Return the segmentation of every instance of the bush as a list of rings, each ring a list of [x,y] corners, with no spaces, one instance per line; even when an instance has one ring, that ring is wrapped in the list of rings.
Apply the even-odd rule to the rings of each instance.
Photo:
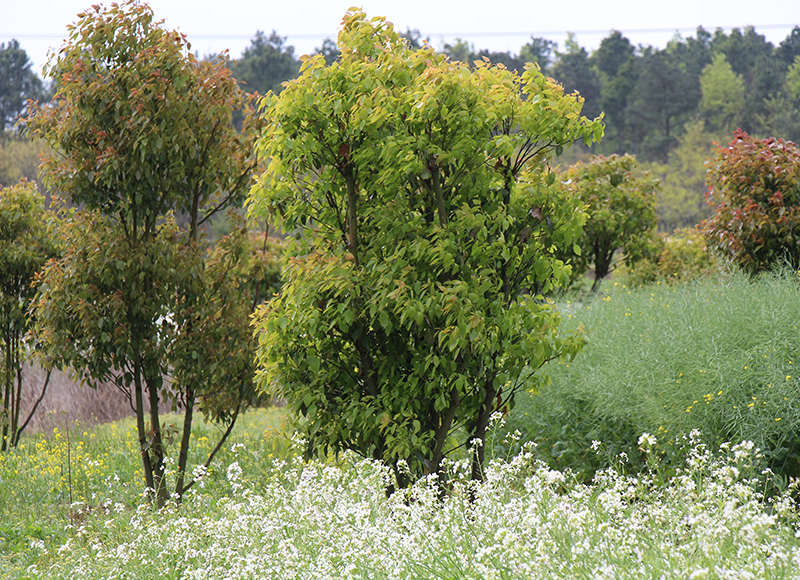
[[[622,265],[615,276],[630,288],[658,281],[664,281],[668,283],[685,282],[710,274],[718,269],[718,265],[708,251],[705,241],[697,230],[692,228],[684,228],[669,234],[654,234],[642,258],[629,266]]]
[[[752,273],[765,270],[785,260],[795,267],[800,266],[800,150],[794,143],[775,138],[757,139],[738,129],[731,143],[718,149],[716,157],[710,166],[708,176],[708,201],[713,209],[713,215],[699,225],[710,248],[737,264],[746,271]]]
[[[616,266],[614,259],[616,252],[623,251],[627,264],[639,259],[639,246],[650,237],[657,225],[656,206],[660,184],[646,172],[640,176],[635,176],[636,160],[632,155],[619,156],[613,155],[609,157],[594,156],[588,164],[579,163],[571,167],[566,173],[564,183],[569,192],[584,205],[589,216],[578,244],[581,253],[573,254],[569,251],[565,256],[573,263],[573,277],[582,276],[592,265],[595,277],[592,290],[596,290],[600,283]]]

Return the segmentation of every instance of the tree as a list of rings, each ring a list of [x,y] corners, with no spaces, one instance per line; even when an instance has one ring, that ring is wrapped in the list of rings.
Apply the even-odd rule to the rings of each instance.
[[[548,75],[553,62],[554,51],[557,45],[555,41],[539,37],[531,37],[531,41],[523,46],[520,50],[519,59],[524,63],[534,63],[538,64],[543,74]]]
[[[280,36],[274,31],[267,37],[262,31],[258,30],[249,47],[244,52],[232,65],[233,74],[245,90],[265,94],[271,90],[277,94],[281,91],[284,82],[297,76],[300,65],[300,61],[294,56],[294,47],[286,45],[286,38]],[[323,43],[323,49],[327,48]]]
[[[630,155],[595,156],[588,164],[579,163],[571,167],[564,176],[564,182],[574,198],[585,206],[589,216],[578,244],[581,252],[571,255],[575,273],[583,273],[592,265],[595,273],[592,291],[596,291],[600,283],[615,267],[615,252],[622,250],[629,265],[638,258],[638,250],[653,234],[657,223],[656,208],[659,183],[647,173],[637,178],[634,174],[636,159]]]
[[[590,117],[596,117],[600,115],[600,95],[601,87],[599,78],[590,61],[589,55],[585,48],[579,46],[572,33],[570,33],[566,42],[566,52],[556,52],[556,60],[552,68],[552,74],[555,79],[560,82],[567,92],[578,92],[585,100],[585,114]]]
[[[745,87],[741,76],[735,73],[724,55],[720,53],[715,55],[712,64],[707,65],[703,70],[700,80],[702,92],[701,108],[712,129],[720,132],[729,133],[743,117],[745,106]]]
[[[751,273],[762,271],[784,261],[796,268],[800,265],[800,149],[796,144],[775,138],[757,139],[740,130],[736,130],[729,145],[719,148],[708,172],[708,201],[713,214],[700,225],[709,248]]]
[[[619,73],[621,67],[634,57],[635,50],[631,42],[618,31],[612,31],[609,36],[603,39],[598,48],[591,57],[600,72],[611,78],[616,77]]]
[[[696,101],[692,98],[691,81],[667,51],[648,51],[641,57],[640,70],[634,91],[630,98],[630,109],[629,113],[633,127],[632,136],[638,139],[640,144],[636,154],[647,160],[666,160],[669,151],[677,141],[676,129],[680,130],[696,107]]]
[[[226,256],[209,253],[200,229],[224,208],[240,205],[254,167],[252,117],[246,113],[242,132],[235,131],[231,113],[251,109],[252,99],[239,89],[224,60],[197,62],[182,34],[164,29],[147,6],[134,1],[104,9],[98,5],[79,15],[77,24],[69,26],[69,39],[49,68],[58,85],[57,106],[36,109],[28,126],[50,144],[41,167],[44,180],[81,209],[63,227],[65,255],[45,268],[35,303],[37,337],[61,366],[70,365],[89,385],[111,379],[128,395],[136,412],[138,437],[146,484],[160,506],[169,497],[165,475],[166,438],[158,409],[165,400],[185,409],[175,493],[182,494],[193,482],[184,482],[191,424],[195,407],[229,428],[252,397],[252,351],[248,351],[247,313],[240,312],[241,304],[253,304],[238,297],[244,251],[231,244]],[[222,339],[227,336],[239,337],[236,346]],[[181,228],[172,216],[182,213]]]
[[[767,135],[782,138],[796,142],[800,141],[800,55],[798,55],[787,70],[782,91],[766,100],[763,114],[757,115],[757,123]]]
[[[712,35],[701,26],[696,29],[696,37],[681,38],[677,36],[669,42],[666,49],[671,58],[675,60],[679,67],[689,78],[694,79],[695,83],[692,90],[698,103],[700,99],[700,88],[698,80],[704,67],[711,63],[713,56],[711,45]]]
[[[658,214],[659,230],[666,232],[693,227],[709,216],[709,209],[705,200],[707,160],[714,155],[716,136],[706,131],[703,119],[687,124],[684,133],[678,140],[678,144],[669,154],[666,165],[654,162],[647,165],[648,170],[661,181],[661,186],[658,204]]]
[[[553,249],[573,242],[584,216],[556,187],[546,160],[576,140],[595,141],[602,133],[602,124],[580,116],[581,100],[545,78],[534,65],[520,74],[481,62],[473,69],[425,47],[413,51],[384,18],[367,19],[362,11],[348,12],[339,36],[340,60],[328,67],[320,55],[306,60],[300,77],[263,104],[268,123],[258,147],[269,166],[250,193],[251,213],[273,216],[290,232],[283,290],[256,315],[261,388],[283,399],[301,418],[297,426],[306,437],[307,453],[351,450],[393,466],[398,486],[426,473],[438,473],[449,451],[476,440],[472,477],[482,478],[483,443],[490,414],[511,404],[525,377],[551,358],[576,353],[580,339],[557,336],[559,317],[553,305],[528,290],[546,291],[567,280],[568,271]]]
[[[26,419],[21,421],[21,412],[23,364],[29,360],[32,352],[29,340],[24,339],[32,324],[29,308],[34,295],[34,278],[48,259],[56,255],[53,215],[45,215],[43,200],[34,184],[23,181],[17,185],[0,189],[0,351],[2,358],[0,365],[3,398],[0,410],[0,423],[2,430],[0,441],[0,452],[16,446],[22,433],[28,424],[45,394],[50,376],[49,370],[41,393]]]
[[[0,138],[8,127],[12,127],[19,116],[26,108],[26,102],[30,99],[36,100],[42,97],[44,93],[42,82],[31,69],[31,63],[25,51],[21,49],[17,40],[12,39],[8,44],[0,43]]]
[[[800,55],[800,26],[794,26],[791,32],[779,45],[775,50],[775,57],[782,62],[784,68],[792,65]]]
[[[769,42],[750,25],[741,30],[735,27],[727,36],[721,29],[715,31],[711,44],[714,54],[724,54],[733,71],[741,76],[745,89],[744,115],[740,121],[740,127],[747,131],[759,131],[763,128],[758,125],[758,118],[765,115],[765,103],[769,97],[780,91],[786,64],[776,55],[774,46]]]
[[[614,133],[614,149],[619,153],[625,151],[629,145],[628,132],[629,132],[628,105],[629,98],[634,90],[639,72],[637,67],[634,46],[619,31],[613,31],[610,35],[601,41],[600,45],[591,58],[600,75],[600,103],[609,127]],[[603,145],[608,144],[608,134]]]
[[[790,66],[787,72],[785,84],[788,95],[794,102],[800,104],[800,55],[795,57],[794,61]]]

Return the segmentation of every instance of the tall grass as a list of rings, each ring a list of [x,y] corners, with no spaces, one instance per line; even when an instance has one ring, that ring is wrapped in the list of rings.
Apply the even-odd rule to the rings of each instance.
[[[797,273],[784,271],[752,279],[736,273],[683,285],[656,284],[632,291],[618,284],[588,302],[563,304],[567,325],[583,324],[590,343],[574,361],[551,364],[548,369],[553,383],[537,395],[522,399],[515,422],[540,444],[542,456],[557,466],[582,466],[587,474],[603,464],[586,451],[592,440],[601,440],[614,447],[614,451],[635,454],[637,436],[643,432],[655,433],[661,441],[671,441],[675,435],[699,429],[712,447],[726,441],[750,440],[763,450],[770,467],[784,477],[800,475],[800,334],[800,286]],[[662,451],[667,458],[671,451],[667,446]]]

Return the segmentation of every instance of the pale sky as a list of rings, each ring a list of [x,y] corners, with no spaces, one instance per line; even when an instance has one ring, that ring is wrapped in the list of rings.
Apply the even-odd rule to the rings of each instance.
[[[800,0],[487,0],[483,1],[387,0],[149,0],[157,19],[165,19],[167,27],[185,33],[192,44],[192,50],[201,56],[229,49],[232,58],[239,57],[258,29],[270,34],[273,29],[295,47],[296,55],[312,52],[326,38],[335,39],[343,15],[352,4],[363,7],[369,16],[386,16],[398,30],[418,29],[437,49],[459,37],[480,48],[516,53],[534,35],[556,40],[562,49],[567,32],[575,32],[578,44],[592,51],[611,30],[620,30],[635,45],[644,44],[662,48],[678,31],[683,37],[692,36],[699,25],[710,31],[750,25],[776,45],[787,36],[795,25],[800,25]],[[66,35],[66,25],[76,21],[76,14],[100,0],[0,0],[0,43],[16,38],[32,60],[34,70],[39,73],[47,58],[48,48],[60,47]]]

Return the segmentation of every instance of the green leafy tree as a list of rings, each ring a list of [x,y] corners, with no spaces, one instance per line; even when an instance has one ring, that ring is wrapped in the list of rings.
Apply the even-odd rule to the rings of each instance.
[[[753,274],[785,261],[797,268],[800,264],[800,150],[796,144],[775,138],[757,139],[737,129],[730,144],[719,148],[709,169],[708,180],[708,199],[713,213],[700,226],[709,247]]]
[[[45,394],[50,376],[49,370],[40,395],[25,419],[21,420],[22,385],[23,365],[30,360],[32,349],[25,335],[32,326],[32,319],[29,308],[34,295],[34,278],[48,259],[56,255],[54,220],[53,216],[45,214],[43,201],[34,184],[22,181],[17,185],[0,189],[0,354],[0,374],[3,398],[0,410],[0,423],[2,430],[0,441],[0,451],[17,445],[20,437]]]
[[[629,146],[629,131],[628,104],[635,87],[639,73],[634,48],[630,41],[617,31],[613,31],[610,35],[602,40],[598,48],[590,58],[599,72],[600,87],[600,102],[608,128],[603,144],[604,149],[610,144],[617,153],[623,153]]]
[[[730,133],[743,118],[745,107],[745,86],[741,76],[734,72],[725,55],[720,53],[715,55],[712,63],[706,66],[703,70],[700,80],[702,91],[701,109],[712,130]]]
[[[765,103],[765,113],[758,116],[758,124],[766,134],[796,142],[800,141],[800,54],[789,67],[786,73],[783,89],[780,93],[769,98]]]
[[[741,30],[735,27],[727,36],[721,29],[715,31],[711,44],[714,54],[724,54],[733,71],[741,77],[745,87],[743,114],[739,125],[743,130],[751,132],[761,132],[762,128],[757,120],[765,115],[765,106],[767,99],[780,91],[786,66],[775,52],[775,47],[750,25]]]
[[[634,174],[636,159],[630,155],[621,156],[613,155],[608,157],[594,156],[588,164],[579,163],[569,168],[564,177],[564,182],[571,195],[585,207],[589,216],[578,244],[581,253],[571,256],[574,274],[582,274],[593,266],[594,272],[593,292],[597,289],[602,280],[613,270],[620,261],[615,255],[618,251],[622,251],[626,263],[630,264],[640,257],[644,248],[652,238],[657,224],[656,208],[659,182],[646,173],[638,177]]]
[[[244,251],[228,243],[225,255],[209,252],[200,229],[223,209],[241,204],[254,166],[252,117],[246,114],[242,133],[233,128],[232,112],[249,109],[252,99],[239,89],[224,60],[197,62],[182,34],[164,29],[144,3],[129,2],[104,10],[100,5],[78,15],[78,22],[68,27],[69,39],[49,67],[59,89],[57,105],[36,110],[28,125],[50,145],[41,168],[45,181],[81,209],[63,228],[65,254],[45,269],[35,304],[39,339],[61,365],[69,365],[91,385],[111,379],[130,396],[135,415],[146,484],[160,505],[169,497],[165,475],[166,444],[171,434],[164,430],[159,409],[165,401],[185,410],[175,492],[180,495],[192,484],[184,482],[192,417],[196,407],[230,429],[239,412],[252,397],[251,353],[246,320],[253,303],[239,298]],[[182,215],[180,228],[173,216]]]
[[[675,146],[679,132],[695,110],[696,102],[692,97],[691,80],[666,50],[649,52],[642,56],[638,78],[630,100],[629,112],[632,126],[632,137],[638,140],[638,146],[635,150],[638,156],[646,160],[657,160],[666,161],[670,149]]]
[[[705,129],[705,122],[701,119],[687,124],[683,135],[679,138],[677,147],[671,151],[665,164],[653,162],[644,166],[662,183],[658,203],[658,223],[660,231],[669,232],[683,228],[693,227],[711,214],[705,199],[707,161],[714,156],[716,136]]]
[[[553,251],[576,238],[585,215],[553,183],[555,176],[547,167],[547,157],[579,139],[590,143],[602,135],[602,124],[580,117],[581,101],[545,78],[533,64],[522,75],[480,62],[474,69],[427,48],[412,50],[384,18],[367,19],[362,11],[348,13],[339,36],[340,60],[328,67],[320,55],[305,61],[301,76],[263,104],[268,124],[258,148],[270,165],[251,192],[252,213],[275,216],[289,237],[283,290],[256,315],[261,387],[284,400],[298,415],[309,453],[350,450],[394,465],[398,486],[426,473],[439,473],[442,460],[454,448],[476,441],[472,477],[482,478],[483,446],[490,414],[511,405],[525,378],[548,360],[577,352],[579,337],[558,337],[559,315],[552,305],[530,290],[547,291],[567,280],[569,271]]]
[[[800,26],[794,26],[791,32],[779,45],[775,50],[775,56],[782,62],[784,67],[791,66],[793,62],[795,62],[797,57],[800,57]]]
[[[584,113],[589,117],[593,118],[599,116],[601,112],[600,100],[601,86],[596,70],[592,65],[589,55],[585,48],[579,46],[572,33],[570,33],[566,42],[564,52],[556,51],[556,60],[551,69],[553,77],[562,85],[567,92],[578,92],[585,100],[585,108]]]
[[[795,103],[800,103],[800,54],[794,60],[788,70],[785,83],[788,95]]]
[[[31,70],[31,63],[25,51],[21,49],[17,40],[11,40],[8,44],[0,43],[0,138],[8,127],[13,127],[16,120],[26,109],[26,102],[30,99],[37,100],[45,94],[41,79]]]
[[[264,94],[271,90],[275,93],[280,93],[284,82],[297,76],[300,65],[300,61],[294,56],[294,47],[286,44],[286,38],[280,36],[274,31],[267,37],[262,31],[258,31],[249,46],[240,57],[231,66],[235,77],[242,85],[243,89]],[[323,49],[332,50],[323,44]]]

